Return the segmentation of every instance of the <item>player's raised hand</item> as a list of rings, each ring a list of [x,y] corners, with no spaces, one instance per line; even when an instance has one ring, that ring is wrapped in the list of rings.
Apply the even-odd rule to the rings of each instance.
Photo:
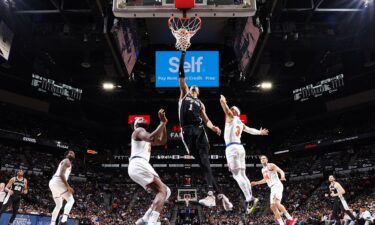
[[[213,133],[214,131],[219,137],[221,134],[221,129],[219,127],[215,126],[213,126],[212,129]]]
[[[285,176],[284,176],[279,179],[282,181],[286,181],[286,180]]]
[[[220,95],[220,101],[226,103],[226,99],[224,95]]]
[[[265,128],[260,128],[260,135],[268,135],[269,134],[269,130]]]
[[[159,120],[164,123],[167,123],[168,121],[165,114],[165,110],[164,109],[160,109],[158,113]]]

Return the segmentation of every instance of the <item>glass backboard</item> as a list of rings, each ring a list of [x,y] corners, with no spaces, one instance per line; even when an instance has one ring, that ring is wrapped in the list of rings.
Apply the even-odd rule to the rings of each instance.
[[[131,18],[148,18],[152,17],[159,18],[165,17],[166,18],[173,16],[182,16],[182,11],[174,7],[174,0],[113,0],[113,12],[116,17]],[[188,10],[186,16],[191,17],[197,16],[202,17],[250,17],[254,15],[256,11],[256,0],[195,0],[195,8]]]

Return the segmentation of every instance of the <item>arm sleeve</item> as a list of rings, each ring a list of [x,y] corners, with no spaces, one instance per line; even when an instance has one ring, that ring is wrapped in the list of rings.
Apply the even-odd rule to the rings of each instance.
[[[252,128],[251,128],[247,126],[246,125],[243,131],[252,135],[259,135],[261,134],[260,130],[259,130]]]
[[[179,69],[179,76],[180,78],[184,78],[185,76],[184,68],[185,56],[186,52],[182,51],[180,60]]]

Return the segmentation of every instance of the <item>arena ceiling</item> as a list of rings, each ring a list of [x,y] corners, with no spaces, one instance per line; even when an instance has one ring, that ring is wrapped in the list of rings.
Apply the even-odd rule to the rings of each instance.
[[[248,70],[241,74],[238,70],[231,43],[233,36],[229,29],[237,22],[233,19],[209,21],[211,29],[202,32],[191,49],[219,49],[222,55],[230,56],[221,61],[221,86],[219,90],[215,89],[203,90],[203,97],[206,101],[217,100],[218,93],[224,93],[230,98],[247,104],[260,111],[292,103],[292,90],[328,77],[343,73],[356,84],[348,92],[371,88],[375,81],[374,66],[366,68],[365,64],[375,60],[375,32],[374,5],[371,0],[366,6],[364,0],[259,0],[257,17],[264,32],[261,38]],[[178,90],[156,90],[151,78],[154,73],[154,58],[149,54],[157,49],[173,49],[173,38],[169,35],[159,35],[157,27],[166,27],[166,22],[162,20],[139,19],[137,22],[142,46],[133,76],[129,76],[124,68],[110,32],[114,20],[111,10],[111,0],[0,0],[1,8],[0,17],[10,25],[16,33],[15,44],[9,62],[1,61],[1,88],[7,89],[44,98],[29,87],[32,72],[44,74],[50,78],[81,88],[86,92],[82,110],[87,114],[94,109],[122,113],[121,108],[126,108],[131,102],[164,102],[175,103]],[[122,87],[111,93],[105,93],[101,88],[101,83],[108,80],[114,81]],[[262,92],[255,86],[264,79],[274,82],[274,89],[267,93]],[[90,68],[84,68],[81,62],[89,62]]]

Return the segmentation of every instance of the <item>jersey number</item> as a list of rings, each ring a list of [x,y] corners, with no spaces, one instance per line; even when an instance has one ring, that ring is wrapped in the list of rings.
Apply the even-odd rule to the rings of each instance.
[[[191,101],[189,109],[191,112],[193,109],[193,103]]]
[[[14,190],[17,191],[21,191],[22,187],[20,186],[15,186]]]
[[[236,126],[236,130],[235,134],[238,138],[239,137],[241,133],[241,129],[240,126]]]

